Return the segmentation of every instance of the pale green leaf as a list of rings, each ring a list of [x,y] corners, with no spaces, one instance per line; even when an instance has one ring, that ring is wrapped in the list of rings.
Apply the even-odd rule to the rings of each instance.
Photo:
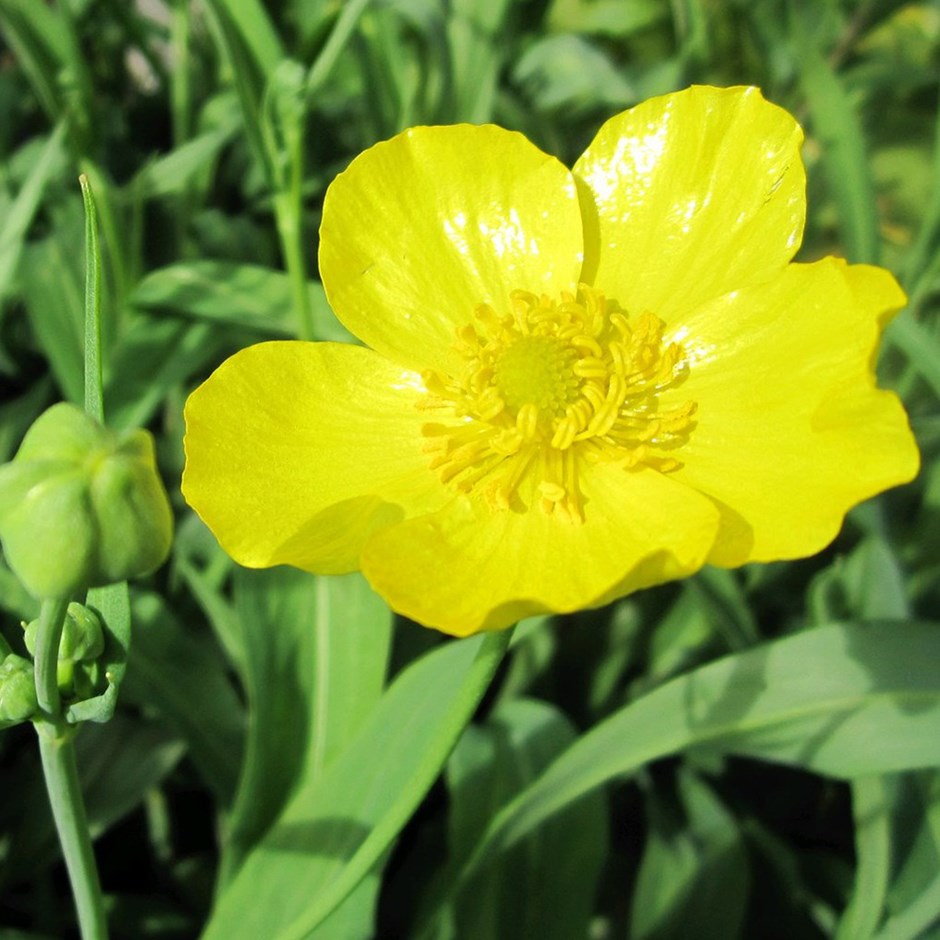
[[[631,937],[637,940],[682,940],[692,935],[698,940],[726,940],[740,936],[748,897],[750,871],[744,841],[733,816],[703,780],[686,769],[678,778],[681,815],[674,812],[669,801],[654,790],[648,793],[648,821],[646,841],[631,906]]]
[[[64,157],[65,124],[60,124],[46,142],[8,210],[0,218],[0,301],[9,295],[13,278],[26,234],[39,207],[48,181],[53,174],[61,170]]]
[[[216,646],[203,634],[185,628],[158,594],[142,593],[134,596],[134,644],[124,687],[124,696],[139,706],[156,710],[166,722],[188,745],[189,753],[205,782],[222,806],[229,806],[234,794],[243,750],[244,710],[226,674],[224,657],[219,656]]]
[[[235,325],[261,331],[273,336],[291,336],[296,334],[289,278],[285,273],[255,265],[204,260],[178,264],[151,272],[135,288],[131,300],[135,305],[150,310],[167,312],[224,325]],[[308,287],[317,340],[352,341],[353,337],[338,322],[329,307],[320,282],[309,282]]]
[[[606,805],[596,793],[578,802],[529,835],[524,841],[496,859],[465,886],[455,902],[456,936],[497,938],[535,937],[560,940],[587,935],[599,876],[607,851]],[[478,837],[497,809],[528,784],[577,736],[564,715],[548,703],[527,699],[518,699],[502,704],[483,727],[468,727],[448,765],[447,777],[450,794],[450,849],[456,860],[463,860],[470,854]]]
[[[713,754],[738,754],[795,765],[817,772],[845,778],[933,766],[940,763],[940,669],[940,626],[928,623],[848,624],[809,630],[714,662],[672,681],[617,712],[580,738],[494,820],[481,842],[473,864],[516,842],[541,822],[601,784],[636,770],[649,762],[694,747]]]
[[[323,922],[375,866],[435,779],[464,726],[468,722],[505,651],[510,636],[506,632],[444,644],[414,663],[395,679],[355,738],[321,775],[306,774],[280,818],[249,855],[217,905],[204,934],[205,940],[267,937],[299,940]]]
[[[392,616],[387,606],[359,575],[321,578],[293,569],[282,567],[261,571],[236,569],[234,603],[242,635],[244,681],[249,703],[249,723],[245,759],[231,821],[224,865],[225,878],[232,877],[244,857],[275,820],[300,779],[315,781],[356,733],[382,695],[391,639]]]

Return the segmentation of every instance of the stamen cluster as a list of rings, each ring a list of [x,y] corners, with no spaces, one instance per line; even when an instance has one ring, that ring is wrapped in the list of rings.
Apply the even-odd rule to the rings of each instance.
[[[482,484],[485,497],[494,509],[525,508],[519,489],[530,476],[535,480],[534,496],[543,511],[570,523],[584,521],[584,502],[578,481],[585,462],[611,461],[628,470],[644,465],[665,473],[680,467],[679,461],[665,453],[681,446],[692,429],[695,403],[690,400],[670,409],[660,406],[659,393],[680,383],[688,370],[680,344],[663,342],[664,323],[647,311],[632,319],[595,289],[581,284],[576,296],[564,291],[559,301],[519,290],[510,293],[508,314],[501,316],[487,303],[475,310],[474,321],[457,330],[457,348],[467,364],[461,376],[452,376],[433,369],[422,374],[428,393],[419,407],[441,412],[445,419],[422,427],[432,457],[430,467],[465,494]]]

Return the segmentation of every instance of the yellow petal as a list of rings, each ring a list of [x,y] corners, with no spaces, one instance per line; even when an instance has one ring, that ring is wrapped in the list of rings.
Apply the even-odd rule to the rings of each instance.
[[[640,588],[690,574],[701,567],[714,540],[719,515],[709,499],[649,469],[633,472],[606,463],[588,467],[582,475],[586,521],[579,526],[555,520],[536,508],[520,512],[491,510],[481,502],[458,497],[442,511],[382,529],[367,540],[362,557],[363,573],[394,609],[421,623],[461,636],[484,630],[502,629],[526,616],[546,612],[567,612],[599,605]]]
[[[235,560],[252,568],[285,563],[323,574],[355,570],[362,541],[376,527],[436,508],[452,496],[428,469],[420,427],[427,419],[414,406],[424,389],[416,375],[361,347],[330,343],[270,342],[246,348],[228,360],[190,396],[186,406],[184,496]]]
[[[799,153],[802,131],[789,114],[764,100],[757,89],[696,87],[650,100],[607,121],[573,169],[582,192],[585,233],[585,278],[632,313],[651,311],[667,322],[704,302],[775,273],[792,258],[801,240],[805,210],[805,176]]]
[[[810,265],[792,265],[775,281],[728,295],[696,312],[677,333],[692,360],[688,379],[679,389],[663,394],[664,401],[686,399],[697,401],[696,426],[677,456],[685,463],[673,476],[710,495],[722,505],[723,525],[710,562],[726,565],[806,556],[821,549],[837,535],[845,513],[857,503],[889,487],[910,480],[917,472],[919,457],[903,408],[893,393],[876,389],[872,366],[882,323],[904,303],[904,296],[888,271],[829,259]]]
[[[414,128],[363,152],[331,185],[325,197],[319,257],[321,275],[330,304],[344,325],[378,352],[412,367],[459,368],[460,362],[453,349],[456,328],[470,321],[477,305],[486,302],[505,313],[510,290],[521,289],[554,296],[577,285],[581,268],[582,242],[580,212],[573,180],[567,168],[519,135],[494,126],[459,126]]]

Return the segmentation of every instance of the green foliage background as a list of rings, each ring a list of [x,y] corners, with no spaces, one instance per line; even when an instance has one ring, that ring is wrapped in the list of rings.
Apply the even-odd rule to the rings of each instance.
[[[940,3],[891,0],[270,0],[0,0],[0,459],[8,459],[34,417],[58,398],[83,403],[83,214],[77,174],[86,173],[96,194],[103,250],[105,413],[111,427],[150,426],[179,521],[171,563],[132,592],[133,638],[118,709],[112,721],[82,728],[79,757],[114,936],[133,938],[465,938],[940,938],[940,470],[940,340],[936,321],[940,274]],[[230,352],[273,337],[349,338],[327,308],[314,267],[319,210],[327,183],[362,149],[412,124],[493,121],[517,129],[570,164],[612,112],[691,83],[756,84],[805,124],[810,212],[802,259],[833,253],[886,265],[900,277],[911,303],[887,333],[880,374],[906,401],[924,457],[920,478],[853,511],[837,543],[814,559],[702,574],[583,615],[524,623],[480,708],[460,690],[497,668],[477,639],[454,643],[393,617],[360,579],[237,570],[179,498],[183,399]],[[69,937],[73,922],[30,729],[18,726],[0,734],[0,938]],[[0,566],[1,643],[22,654],[20,620],[35,617],[35,604]],[[474,712],[442,774],[433,758]]]

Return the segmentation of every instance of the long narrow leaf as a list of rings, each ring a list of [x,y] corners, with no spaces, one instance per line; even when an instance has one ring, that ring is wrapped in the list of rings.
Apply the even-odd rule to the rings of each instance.
[[[268,937],[283,940],[306,937],[342,902],[382,856],[433,782],[481,698],[509,642],[508,632],[445,644],[420,659],[396,679],[350,746],[320,775],[308,774],[280,819],[247,858],[235,879],[223,894],[204,935],[204,940]]]
[[[226,878],[231,877],[245,856],[274,820],[305,771],[314,781],[358,730],[382,694],[391,637],[391,613],[360,576],[320,578],[284,566],[267,571],[236,571],[235,605],[241,625],[246,687],[250,706],[246,756],[233,813],[225,863]]]
[[[847,778],[931,766],[940,763],[940,677],[940,625],[928,623],[847,624],[810,630],[712,663],[666,684],[611,716],[579,739],[492,822],[467,870],[531,832],[534,827],[592,789],[653,761],[692,747],[720,754],[740,754],[799,766],[821,773]]]

